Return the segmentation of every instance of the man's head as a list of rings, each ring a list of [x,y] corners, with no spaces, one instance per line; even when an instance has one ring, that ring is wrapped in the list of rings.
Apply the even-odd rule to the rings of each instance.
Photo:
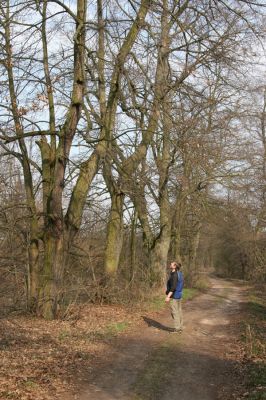
[[[181,263],[173,262],[172,263],[171,261],[170,266],[171,271],[180,270],[181,268]]]
[[[171,271],[175,271],[177,268],[177,263],[176,262],[172,262],[171,261],[170,266]]]
[[[176,269],[179,270],[180,270],[182,266],[181,263],[176,263]]]

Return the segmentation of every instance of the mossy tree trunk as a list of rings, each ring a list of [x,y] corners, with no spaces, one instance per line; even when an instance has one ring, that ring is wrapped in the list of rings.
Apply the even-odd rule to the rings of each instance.
[[[101,131],[98,144],[90,157],[82,163],[79,176],[73,190],[65,219],[65,223],[67,228],[69,243],[73,242],[73,239],[80,228],[83,210],[91,183],[111,146],[112,139],[118,101],[120,93],[120,83],[124,64],[136,40],[137,36],[142,28],[151,3],[147,0],[141,1],[136,17],[132,24],[115,60],[111,78],[109,94],[106,94],[105,67],[105,36],[102,0],[97,0],[98,29],[98,73],[99,77],[98,88],[99,108],[100,112],[97,118],[101,127]],[[114,206],[121,202],[114,200]]]
[[[85,83],[84,63],[85,59],[85,43],[86,1],[79,0],[77,4],[77,25],[74,48],[74,82],[71,103],[65,123],[59,133],[59,142],[54,153],[51,145],[40,142],[42,154],[48,155],[50,145],[50,163],[45,163],[45,156],[42,160],[46,167],[49,184],[47,184],[47,197],[44,242],[44,261],[42,275],[42,287],[40,295],[40,311],[44,317],[50,319],[56,316],[62,291],[62,280],[64,272],[64,267],[67,262],[69,249],[81,224],[83,210],[91,183],[99,168],[101,160],[104,158],[111,139],[117,105],[122,66],[141,28],[148,9],[148,0],[142,1],[136,18],[118,54],[112,75],[108,100],[105,99],[104,64],[104,27],[102,17],[102,9],[101,0],[98,1],[99,43],[98,65],[99,73],[99,89],[101,132],[98,144],[89,159],[81,163],[80,173],[72,193],[68,209],[65,217],[63,216],[62,199],[66,162],[81,113],[81,109],[85,106],[83,102]],[[113,201],[114,206],[113,213],[120,204],[119,197]]]
[[[151,264],[150,267],[150,272],[151,284],[156,283],[164,282],[169,249],[171,241],[172,212],[172,208],[170,203],[168,190],[169,170],[172,160],[170,149],[170,136],[172,125],[169,115],[169,111],[171,108],[171,98],[169,95],[164,98],[162,110],[163,130],[162,149],[155,154],[155,148],[154,153],[159,175],[159,185],[158,202],[160,214],[160,226],[159,224],[160,231],[154,242],[154,246],[151,250],[150,259]],[[168,76],[167,72],[165,76]]]
[[[157,130],[160,117],[162,114],[162,106],[165,97],[169,89],[167,83],[169,68],[168,63],[170,35],[169,37],[170,25],[168,7],[168,1],[164,0],[161,21],[161,36],[159,40],[156,70],[154,85],[153,101],[146,128],[142,127],[142,140],[136,147],[134,153],[124,160],[120,167],[122,186],[130,193],[135,193],[131,196],[139,217],[143,227],[144,239],[149,252],[152,247],[153,237],[149,224],[144,193],[145,184],[139,181],[139,185],[135,185],[135,181],[134,174],[141,163],[145,164],[146,157],[148,148]],[[164,152],[161,170],[162,174],[160,181],[160,195],[163,200],[164,197],[163,191],[166,187],[165,179],[167,179],[164,174],[167,162],[169,147],[168,138],[164,142]],[[164,226],[160,244],[160,251],[158,250],[159,244],[159,239],[153,251],[159,254],[165,254],[164,248],[168,246],[163,243],[166,234],[166,230]],[[156,270],[157,262],[154,266],[154,271]],[[165,203],[165,210],[168,208]],[[155,256],[154,260],[159,258]]]
[[[108,221],[107,230],[107,234],[105,254],[104,263],[104,269],[109,276],[113,276],[116,274],[119,264],[120,257],[123,243],[123,214],[124,194],[122,193],[112,192],[111,197],[111,207]]]
[[[76,31],[74,38],[74,70],[73,87],[70,107],[69,107],[65,121],[59,133],[59,140],[57,146],[54,138],[49,145],[44,139],[38,143],[41,150],[42,158],[43,171],[46,175],[46,179],[43,187],[43,196],[45,216],[43,241],[44,245],[44,259],[42,273],[42,279],[39,300],[39,313],[47,319],[51,319],[57,316],[59,302],[62,292],[62,282],[67,252],[67,248],[65,240],[65,228],[62,204],[62,199],[64,187],[65,171],[72,143],[80,117],[82,108],[85,85],[84,67],[85,57],[85,30],[87,6],[87,0],[77,0]],[[47,88],[51,86],[49,83],[48,56],[45,39],[45,26],[43,26],[43,36],[44,64]],[[49,106],[50,114],[50,129],[52,130],[54,125],[53,104],[52,92],[48,91]]]

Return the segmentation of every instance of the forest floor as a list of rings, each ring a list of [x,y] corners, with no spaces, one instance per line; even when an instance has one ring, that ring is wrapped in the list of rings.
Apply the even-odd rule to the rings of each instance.
[[[266,399],[266,383],[261,381],[261,371],[259,378],[248,386],[251,365],[259,365],[265,379],[265,348],[261,338],[254,338],[254,332],[246,306],[249,302],[249,288],[241,282],[210,278],[210,288],[193,299],[185,302],[183,307],[185,328],[181,334],[171,332],[172,323],[168,305],[157,311],[131,310],[127,308],[106,306],[92,306],[81,310],[80,315],[69,321],[54,321],[50,322],[18,316],[2,319],[0,329],[1,338],[0,343],[0,399],[41,400],[59,399],[66,400],[169,400],[175,398],[182,400],[211,400]],[[265,315],[265,306],[257,305],[258,311]],[[265,322],[263,326],[259,320],[259,328],[265,335]]]

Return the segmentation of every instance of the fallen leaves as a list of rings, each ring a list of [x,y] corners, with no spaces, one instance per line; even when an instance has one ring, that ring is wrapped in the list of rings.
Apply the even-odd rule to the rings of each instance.
[[[66,392],[74,393],[79,383],[87,377],[95,366],[95,360],[98,353],[108,351],[111,324],[121,324],[128,325],[128,310],[119,306],[84,306],[80,318],[73,325],[72,321],[46,321],[37,318],[24,316],[2,319],[0,326],[0,400],[8,399],[31,400],[49,400],[62,398],[62,394]],[[138,315],[130,312],[131,318],[138,320]]]

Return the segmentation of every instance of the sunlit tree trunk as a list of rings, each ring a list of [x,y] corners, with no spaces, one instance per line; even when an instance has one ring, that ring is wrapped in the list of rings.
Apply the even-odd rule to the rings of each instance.
[[[62,292],[62,281],[66,259],[67,249],[65,241],[65,228],[63,215],[62,202],[66,166],[72,142],[81,114],[85,86],[84,73],[85,39],[85,29],[87,5],[86,0],[77,0],[77,15],[76,30],[74,46],[74,78],[71,104],[67,114],[65,122],[59,134],[59,141],[55,152],[54,149],[56,143],[52,141],[50,149],[50,178],[48,176],[49,194],[44,196],[46,215],[45,213],[43,244],[44,242],[44,257],[39,309],[41,314],[48,319],[54,318],[57,314],[59,302]],[[51,111],[52,101],[50,98],[50,128],[52,123],[51,118]],[[49,79],[48,72],[45,79]],[[43,150],[41,154],[47,154]],[[43,144],[39,143],[41,149]],[[43,166],[45,163],[45,159],[43,159]]]
[[[81,223],[83,210],[91,183],[98,170],[99,167],[106,155],[111,143],[115,121],[117,105],[119,96],[121,75],[122,69],[128,55],[144,22],[150,3],[146,0],[142,0],[136,18],[131,27],[122,45],[114,65],[110,85],[110,90],[108,96],[106,94],[106,87],[104,70],[105,68],[105,40],[102,1],[98,0],[97,4],[98,20],[98,71],[99,77],[98,90],[98,94],[100,109],[99,119],[101,128],[100,140],[92,154],[87,161],[84,161],[81,166],[80,173],[72,193],[67,213],[65,219],[66,231],[68,246],[69,247],[80,227]],[[124,195],[116,191],[114,186],[111,191],[111,208],[108,225],[107,234],[107,245],[105,255],[105,264],[106,272],[113,275],[117,269],[122,245],[123,205]],[[110,186],[112,185],[110,179]]]
[[[118,193],[114,191],[111,195],[111,206],[109,218],[107,228],[107,234],[105,254],[104,265],[105,270],[108,275],[113,276],[116,274],[118,266],[123,243],[123,213],[124,193]]]
[[[182,228],[184,220],[185,214],[186,197],[183,192],[183,188],[181,187],[177,194],[177,197],[174,206],[173,216],[172,223],[172,231],[171,248],[171,252],[173,260],[174,261],[182,263],[181,246],[181,242]]]
[[[137,259],[136,255],[137,247],[137,240],[136,229],[137,225],[138,217],[136,209],[134,209],[134,213],[132,217],[131,225],[130,242],[130,261],[129,278],[129,282],[131,283],[133,282],[136,269],[136,263]]]
[[[159,176],[159,193],[158,200],[160,215],[160,230],[159,234],[154,241],[154,245],[151,250],[150,259],[151,283],[163,282],[165,278],[165,274],[171,239],[172,211],[169,199],[168,187],[169,169],[171,163],[170,144],[171,121],[169,117],[169,109],[172,105],[166,101],[169,97],[164,98],[163,111],[163,146],[161,155],[157,154],[157,160],[156,160]]]
[[[191,286],[193,286],[197,278],[199,266],[197,262],[197,255],[199,246],[201,229],[202,225],[200,221],[197,221],[194,225],[192,233],[190,237],[188,238],[189,242],[189,251],[188,255],[186,268],[187,274],[187,283]]]

